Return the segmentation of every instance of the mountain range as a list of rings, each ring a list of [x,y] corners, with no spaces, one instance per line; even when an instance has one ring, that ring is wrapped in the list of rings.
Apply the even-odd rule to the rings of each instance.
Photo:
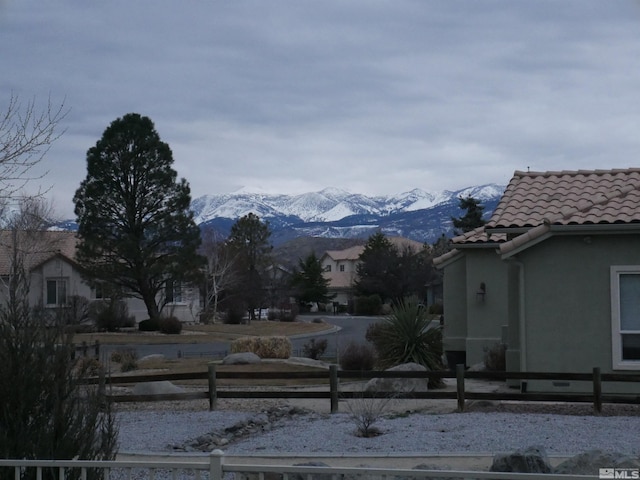
[[[366,238],[378,230],[388,236],[401,236],[422,242],[433,243],[442,235],[452,236],[453,232],[451,218],[463,215],[459,207],[459,198],[472,197],[480,201],[484,208],[484,215],[489,218],[506,187],[501,185],[487,184],[454,191],[445,190],[437,193],[432,193],[417,189],[396,195],[382,196],[369,196],[357,194],[334,188],[326,188],[320,191],[296,195],[254,193],[241,191],[234,193],[202,196],[192,200],[192,210],[199,225],[213,228],[224,235],[228,234],[232,225],[240,218],[249,213],[254,213],[269,224],[273,246],[277,246],[299,237],[350,238]]]

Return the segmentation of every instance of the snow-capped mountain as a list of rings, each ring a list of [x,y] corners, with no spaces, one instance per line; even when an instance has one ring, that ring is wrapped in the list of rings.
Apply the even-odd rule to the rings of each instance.
[[[427,209],[454,201],[461,197],[471,196],[480,200],[493,199],[500,196],[504,190],[504,186],[491,184],[475,187],[470,187],[457,191],[446,191],[431,193],[418,189],[396,195],[371,197],[334,188],[327,188],[320,191],[291,196],[282,194],[274,195],[244,192],[216,195],[206,195],[193,200],[192,206],[197,224],[205,223],[215,218],[237,219],[251,212],[264,219],[276,217],[285,217],[294,218],[306,223],[313,222],[335,222],[354,215],[365,215],[386,216],[399,213]]]
[[[422,242],[433,243],[442,235],[453,236],[452,218],[465,214],[459,208],[459,198],[472,197],[479,200],[483,206],[485,218],[491,216],[506,186],[490,184],[453,191],[431,193],[418,189],[396,195],[371,197],[334,188],[298,195],[255,193],[243,191],[227,194],[207,195],[194,199],[191,206],[196,222],[203,227],[212,227],[226,237],[235,221],[251,212],[270,224],[272,245],[277,246],[298,237],[351,238],[367,238],[377,230],[389,236],[401,236]],[[61,228],[71,230],[77,229],[75,222],[70,220],[56,225]]]
[[[482,202],[487,217],[491,214],[504,190],[504,186],[490,184],[454,191],[444,191],[433,193],[418,189],[396,195],[371,197],[334,188],[298,195],[273,195],[262,193],[252,193],[244,191],[229,194],[201,196],[191,203],[197,224],[213,226],[225,235],[234,221],[251,212],[270,223],[273,244],[281,243],[296,237],[307,236],[340,238],[351,237],[367,237],[374,231],[381,231],[386,234],[403,236],[419,241],[432,243],[443,234],[448,235],[452,233],[451,218],[463,214],[458,207],[460,197],[474,197]]]

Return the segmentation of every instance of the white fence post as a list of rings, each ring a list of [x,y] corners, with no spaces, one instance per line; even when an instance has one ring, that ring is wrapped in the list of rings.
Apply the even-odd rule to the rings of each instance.
[[[223,476],[223,467],[224,451],[217,449],[210,452],[210,480],[222,480]]]

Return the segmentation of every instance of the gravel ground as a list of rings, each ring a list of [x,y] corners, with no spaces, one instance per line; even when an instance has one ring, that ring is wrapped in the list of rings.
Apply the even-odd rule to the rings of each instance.
[[[616,451],[636,456],[640,455],[638,436],[640,429],[640,406],[605,405],[604,415],[594,416],[589,405],[490,403],[470,403],[467,413],[454,413],[450,404],[426,411],[408,412],[397,409],[374,425],[382,431],[381,435],[371,438],[362,438],[355,435],[355,425],[348,413],[329,414],[312,410],[277,423],[271,430],[231,442],[222,449],[228,454],[289,454],[330,455],[383,453],[387,455],[420,454],[494,454],[534,445],[543,445],[550,455],[572,455],[592,449]],[[270,406],[283,403],[254,400],[241,405],[237,402],[220,406],[220,410],[209,412],[201,402],[151,404],[135,409],[121,408],[117,415],[120,426],[120,452],[166,453],[175,451],[174,447],[216,430],[220,430],[252,417]],[[341,411],[347,411],[341,403]]]

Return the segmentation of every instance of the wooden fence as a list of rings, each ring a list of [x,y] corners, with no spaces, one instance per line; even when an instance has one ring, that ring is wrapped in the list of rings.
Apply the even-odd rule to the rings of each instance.
[[[253,399],[258,398],[301,399],[328,399],[332,413],[338,412],[339,399],[368,398],[431,399],[455,399],[459,411],[464,411],[466,400],[524,401],[529,402],[539,401],[593,403],[594,412],[601,413],[603,403],[640,404],[640,395],[606,395],[602,393],[602,382],[640,382],[640,374],[602,374],[597,366],[591,373],[506,372],[467,372],[463,365],[458,365],[455,371],[421,372],[395,371],[358,371],[340,370],[333,364],[327,371],[307,372],[280,372],[218,371],[212,362],[206,372],[193,372],[145,375],[121,375],[88,379],[86,383],[99,384],[108,398],[115,402],[136,402],[208,399],[210,409],[215,410],[219,398]],[[510,379],[527,380],[582,381],[592,383],[592,394],[570,393],[486,392],[466,391],[465,379],[505,380]],[[372,378],[402,378],[421,379],[456,378],[456,391],[444,391],[434,390],[406,393],[375,391],[345,391],[340,388],[340,379],[365,380]],[[125,384],[161,381],[182,381],[187,380],[208,380],[208,391],[146,395],[107,395],[105,386],[109,384]],[[219,379],[244,379],[251,380],[278,379],[317,380],[325,384],[328,380],[328,389],[321,391],[302,391],[298,389],[266,390],[241,390],[220,388]]]

